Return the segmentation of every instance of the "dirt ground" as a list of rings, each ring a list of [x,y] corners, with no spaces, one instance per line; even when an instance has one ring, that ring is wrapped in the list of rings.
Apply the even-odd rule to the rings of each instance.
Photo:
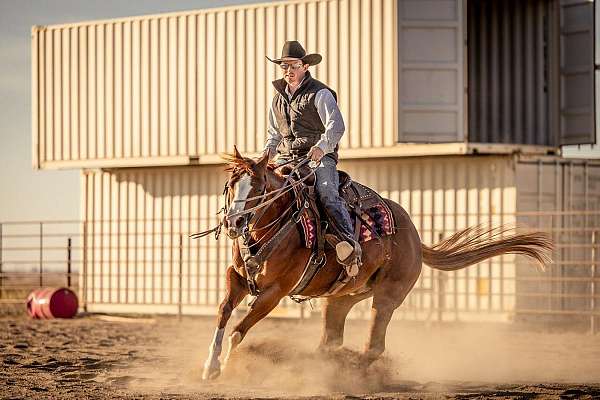
[[[171,317],[134,318],[108,322],[103,316],[85,315],[72,320],[31,320],[23,316],[0,316],[0,398],[195,398],[307,398],[364,399],[397,398],[409,399],[466,398],[600,398],[600,336],[571,333],[546,333],[518,330],[513,326],[460,324],[429,325],[394,322],[388,332],[388,350],[384,358],[372,365],[366,372],[356,368],[352,350],[359,350],[367,336],[367,322],[351,320],[346,329],[346,350],[333,357],[318,356],[315,351],[320,333],[320,321],[288,321],[272,319],[263,321],[249,333],[224,375],[216,381],[207,383],[200,379],[201,370],[214,329],[214,318],[185,318],[181,321]]]

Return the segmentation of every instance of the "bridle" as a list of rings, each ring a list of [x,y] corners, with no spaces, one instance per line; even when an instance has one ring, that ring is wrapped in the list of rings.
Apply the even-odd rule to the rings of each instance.
[[[201,238],[215,231],[215,240],[219,237],[225,218],[231,218],[239,216],[245,216],[241,234],[247,236],[251,234],[249,233],[263,231],[269,229],[264,235],[251,246],[257,246],[263,238],[267,237],[272,228],[278,225],[293,209],[295,202],[291,202],[290,206],[275,219],[266,225],[259,228],[249,228],[253,220],[255,226],[273,204],[277,200],[292,191],[296,194],[296,200],[300,192],[299,188],[304,187],[304,183],[315,174],[313,169],[304,177],[294,180],[293,177],[301,167],[307,164],[311,160],[304,156],[290,160],[277,166],[275,169],[280,168],[292,162],[298,162],[288,175],[281,188],[266,193],[267,186],[266,181],[263,187],[260,194],[243,200],[237,200],[247,203],[253,201],[258,200],[258,204],[250,208],[228,215],[232,202],[230,199],[230,179],[225,183],[223,193],[225,205],[219,211],[217,215],[223,213],[223,217],[217,226],[211,229],[198,233],[190,235],[191,239]],[[299,220],[299,213],[304,204],[300,204],[300,207],[292,217],[298,222]],[[260,209],[262,213],[257,213]]]
[[[249,231],[248,227],[253,219],[255,218],[257,211],[264,208],[258,207],[263,203],[266,198],[267,183],[265,174],[264,182],[259,190],[260,194],[252,197],[230,200],[233,188],[230,180],[226,183],[224,195],[226,199],[226,204],[224,210],[223,224],[229,222],[234,218],[241,218],[242,222],[241,231],[242,235],[247,235]],[[239,180],[240,184],[245,179],[249,180],[247,184],[252,188],[252,174],[247,172],[240,175]],[[258,201],[256,210],[253,206],[253,211],[248,212],[247,213],[245,207],[253,201]],[[241,210],[237,209],[234,207],[241,207]],[[241,190],[241,187],[237,190]]]
[[[304,182],[314,175],[314,170],[305,176],[297,180],[293,180],[294,174],[303,166],[307,164],[310,160],[303,156],[302,158],[289,173],[281,188],[275,190],[270,192],[266,192],[266,181],[259,195],[237,201],[243,201],[247,204],[252,201],[258,200],[258,204],[250,208],[228,215],[229,206],[224,211],[227,218],[232,218],[240,216],[246,216],[244,219],[244,224],[241,228],[242,234],[248,235],[252,232],[262,231],[273,228],[286,217],[293,208],[295,202],[291,202],[287,209],[283,212],[274,220],[262,227],[250,229],[249,226],[252,222],[255,227],[260,220],[275,202],[275,201],[294,190],[297,199],[300,192],[298,188],[304,186]],[[229,182],[226,186],[227,193],[225,195],[228,201],[230,197],[229,194],[230,187]],[[293,159],[276,167],[279,168],[293,161],[298,161],[298,159]],[[267,236],[268,233],[262,236]]]

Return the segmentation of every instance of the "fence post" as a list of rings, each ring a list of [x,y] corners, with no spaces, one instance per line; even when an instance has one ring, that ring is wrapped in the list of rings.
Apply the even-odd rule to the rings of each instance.
[[[43,287],[43,222],[40,222],[39,227],[39,262],[40,262],[39,267],[39,287]]]
[[[182,298],[183,294],[182,279],[183,259],[182,261],[183,255],[183,243],[182,234],[179,234],[179,276],[178,278],[179,282],[179,286],[178,309],[178,317],[180,321],[182,317]]]
[[[71,266],[72,258],[71,254],[72,246],[72,240],[69,236],[68,240],[67,253],[67,287],[70,288],[71,286],[71,270],[72,270]]]
[[[1,222],[0,224],[0,299],[2,298],[3,294],[3,226]]]
[[[83,254],[81,254],[82,264],[80,268],[79,275],[79,288],[81,292],[82,303],[83,303],[82,307],[85,313],[87,310],[87,255],[87,222],[85,219],[83,222],[83,236],[82,240]]]
[[[433,271],[437,276],[438,294],[437,309],[438,307],[437,318],[438,322],[441,322],[443,319],[443,314],[445,310],[445,290],[446,276],[443,271]],[[443,234],[441,231],[438,235],[438,242],[441,242],[443,239]]]
[[[590,290],[591,294],[590,299],[590,328],[591,334],[596,334],[595,318],[596,320],[595,313],[596,309],[595,298],[596,292],[595,288],[596,270],[596,252],[597,232],[592,230],[592,235],[591,270],[591,277]]]

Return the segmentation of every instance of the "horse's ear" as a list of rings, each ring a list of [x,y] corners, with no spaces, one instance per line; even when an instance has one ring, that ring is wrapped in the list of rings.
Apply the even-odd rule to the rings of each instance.
[[[236,145],[234,145],[234,157],[237,159],[243,159],[243,157],[238,150]]]
[[[267,151],[266,153],[262,155],[262,157],[257,160],[256,163],[256,168],[261,171],[265,171],[268,164],[269,159],[269,155]]]

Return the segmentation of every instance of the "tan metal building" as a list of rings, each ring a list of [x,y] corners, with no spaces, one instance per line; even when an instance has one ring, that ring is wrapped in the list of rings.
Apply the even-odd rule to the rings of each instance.
[[[266,116],[278,70],[263,57],[277,55],[284,40],[299,39],[308,50],[323,53],[324,61],[313,69],[316,77],[336,89],[348,129],[341,143],[342,168],[408,209],[427,244],[460,228],[480,222],[507,222],[532,218],[519,212],[570,212],[583,204],[562,201],[569,180],[595,182],[596,169],[558,158],[561,144],[590,143],[595,139],[594,3],[589,1],[541,0],[512,1],[468,0],[301,0],[32,28],[33,161],[39,169],[82,168],[82,208],[85,230],[83,294],[89,310],[213,312],[223,284],[221,276],[229,256],[226,242],[188,241],[185,234],[211,226],[218,210],[223,181],[219,153],[231,151],[234,144],[251,156],[260,153],[266,137]],[[511,319],[518,309],[536,311],[548,305],[518,299],[518,262],[509,257],[445,277],[427,269],[403,312],[422,319],[439,312],[439,317]],[[584,191],[586,210],[598,209],[594,191]],[[551,190],[543,176],[549,169],[555,180]]]
[[[263,57],[278,54],[282,42],[292,37],[302,41],[308,49],[325,54],[324,62],[315,68],[315,76],[337,89],[348,129],[342,143],[344,158],[487,152],[512,152],[516,146],[525,151],[554,151],[560,144],[595,143],[594,42],[594,2],[581,0],[473,1],[453,0],[316,0],[296,1],[32,28],[32,99],[33,161],[36,168],[74,168],[218,163],[218,152],[230,151],[234,143],[250,154],[262,150],[266,129],[266,112],[272,93],[271,81],[277,76],[276,66]],[[417,143],[444,143],[425,147]]]
[[[340,166],[360,182],[367,182],[381,194],[403,205],[412,217],[424,243],[434,243],[462,228],[479,224],[521,223],[531,228],[541,228],[551,233],[557,245],[554,266],[544,275],[531,264],[510,256],[500,257],[456,273],[443,273],[425,268],[416,288],[399,314],[406,318],[481,319],[508,320],[519,314],[526,316],[576,311],[590,304],[581,294],[598,293],[591,283],[594,254],[593,239],[600,231],[600,163],[562,160],[555,157],[502,156],[445,156],[343,161]],[[176,312],[193,313],[212,313],[224,292],[224,272],[230,260],[230,243],[227,238],[190,240],[187,234],[210,228],[218,222],[216,214],[223,204],[221,193],[226,176],[219,165],[169,168],[136,168],[109,170],[87,170],[82,176],[83,200],[82,208],[86,227],[84,248],[86,256],[83,287],[84,301],[92,311],[113,311]],[[295,315],[299,310],[288,302],[277,312]],[[575,214],[560,210],[579,210]]]

